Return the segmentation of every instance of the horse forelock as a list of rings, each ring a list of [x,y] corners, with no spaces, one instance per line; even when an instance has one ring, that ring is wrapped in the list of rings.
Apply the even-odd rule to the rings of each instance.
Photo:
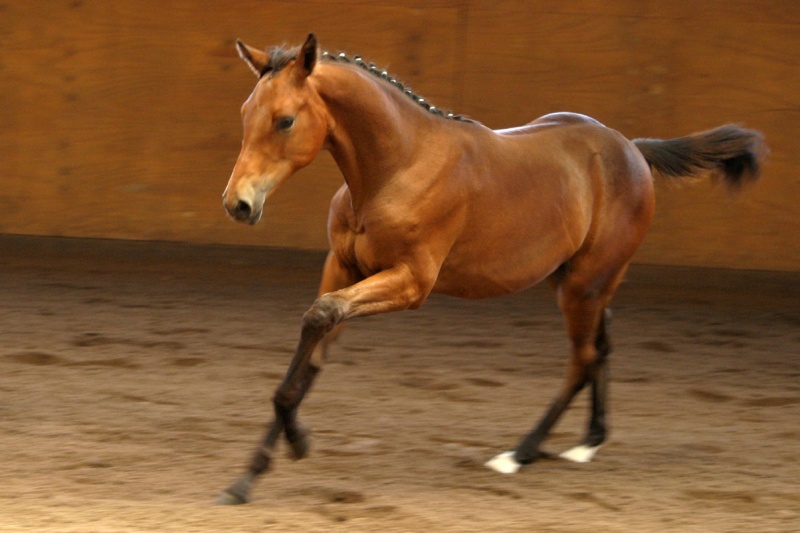
[[[299,53],[300,47],[287,48],[282,46],[276,46],[270,50],[266,50],[269,60],[260,73],[260,77],[263,77],[269,74],[276,74],[285,68],[285,67],[296,59]]]

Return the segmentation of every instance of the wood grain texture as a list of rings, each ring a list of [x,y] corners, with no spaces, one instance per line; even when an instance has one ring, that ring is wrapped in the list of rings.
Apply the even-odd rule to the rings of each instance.
[[[559,109],[587,113],[630,137],[676,137],[732,121],[763,131],[772,150],[762,181],[734,196],[704,183],[678,187],[659,183],[655,224],[635,260],[643,263],[790,270],[800,269],[800,223],[796,207],[800,185],[792,159],[797,150],[798,126],[800,74],[800,7],[789,2],[603,2],[541,2],[535,16],[528,12],[526,4],[512,1],[473,2],[468,19],[482,29],[468,28],[465,54],[473,59],[465,76],[466,110],[495,128],[515,125]],[[527,21],[516,25],[510,38],[507,24],[509,20]],[[491,87],[480,81],[492,79]]]
[[[253,228],[232,224],[223,213],[220,197],[239,150],[241,135],[239,108],[255,82],[232,48],[236,37],[258,46],[299,42],[312,30],[326,49],[359,54],[383,66],[439,106],[465,113],[493,127],[517,125],[554,110],[570,110],[588,114],[629,136],[673,137],[732,121],[764,131],[772,151],[762,182],[734,197],[705,184],[677,188],[659,184],[656,224],[635,260],[646,263],[788,270],[800,269],[799,180],[792,157],[797,152],[800,106],[800,3],[785,0],[688,2],[683,0],[535,1],[489,0],[388,2],[373,0],[352,0],[340,2],[235,0],[201,5],[191,1],[117,0],[106,2],[67,0],[0,1],[0,233],[165,240],[324,249],[328,200],[342,180],[327,154],[289,181],[268,206],[262,224]]]
[[[455,10],[450,8],[414,8],[382,6],[338,6],[325,2],[234,2],[198,9],[196,2],[46,2],[10,3],[5,6],[2,48],[2,161],[3,191],[0,195],[0,232],[9,233],[190,241],[325,248],[328,200],[342,181],[328,156],[294,178],[267,208],[265,223],[253,229],[230,223],[221,207],[221,194],[237,156],[241,139],[240,107],[256,80],[236,55],[233,43],[238,36],[258,46],[301,41],[310,30],[316,31],[324,44],[362,54],[418,80],[415,87],[435,100],[452,98],[456,67]],[[445,28],[448,37],[434,42],[433,27]]]

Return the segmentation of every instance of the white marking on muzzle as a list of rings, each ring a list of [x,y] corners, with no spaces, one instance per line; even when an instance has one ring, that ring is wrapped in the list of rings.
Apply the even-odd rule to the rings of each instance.
[[[250,206],[252,215],[249,222],[253,224],[259,221],[262,214],[264,205],[267,199],[278,185],[280,180],[275,179],[270,176],[265,176],[258,179],[242,179],[232,192],[232,197],[227,189],[225,195],[230,205],[242,201]]]

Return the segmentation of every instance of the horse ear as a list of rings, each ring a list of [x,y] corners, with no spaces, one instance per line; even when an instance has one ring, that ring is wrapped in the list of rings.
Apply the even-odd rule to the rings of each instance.
[[[257,77],[261,77],[268,63],[269,59],[268,55],[262,51],[252,47],[237,39],[236,42],[236,47],[239,55],[254,73]]]
[[[318,55],[318,44],[317,39],[314,33],[310,33],[301,48],[297,59],[297,63],[299,75],[304,78],[311,74],[316,64]]]

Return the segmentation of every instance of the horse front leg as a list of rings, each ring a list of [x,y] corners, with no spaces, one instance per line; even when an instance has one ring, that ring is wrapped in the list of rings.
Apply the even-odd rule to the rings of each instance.
[[[273,399],[275,417],[268,426],[262,441],[255,451],[245,474],[223,492],[217,499],[217,503],[231,505],[247,503],[252,485],[261,475],[270,469],[272,461],[272,453],[281,434],[285,434],[294,458],[300,459],[306,456],[308,451],[308,431],[297,421],[297,411],[302,400],[312,385],[321,367],[313,363],[311,356],[315,348],[324,335],[341,319],[342,315],[339,309],[320,306],[318,300],[304,316],[300,342],[288,370]]]
[[[321,340],[345,319],[417,307],[425,300],[433,283],[421,284],[407,267],[397,267],[379,273],[349,287],[325,294],[319,297],[304,315],[300,342],[284,379],[278,388],[273,399],[275,419],[268,427],[262,442],[254,454],[246,473],[220,495],[217,502],[223,504],[240,504],[248,502],[252,484],[270,468],[272,452],[280,435],[284,433],[296,460],[304,457],[308,452],[307,430],[297,422],[297,412],[301,402],[313,383],[321,367],[322,359],[314,353]]]

